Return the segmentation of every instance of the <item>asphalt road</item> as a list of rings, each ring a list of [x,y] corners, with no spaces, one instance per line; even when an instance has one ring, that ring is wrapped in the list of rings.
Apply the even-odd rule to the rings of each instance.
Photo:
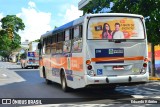
[[[154,105],[159,107],[160,101],[160,82],[151,82],[146,84],[134,86],[118,87],[117,87],[115,91],[111,90],[104,90],[86,89],[82,89],[74,90],[68,93],[63,92],[61,89],[61,85],[54,83],[53,83],[49,85],[46,84],[44,79],[39,77],[39,70],[37,69],[21,69],[20,66],[12,63],[6,62],[0,62],[0,98],[52,98],[54,99],[50,99],[49,103],[72,103],[74,102],[79,104],[83,103],[84,104],[131,104],[131,101],[136,100],[146,99],[149,100],[153,100],[157,101],[158,104]],[[148,105],[152,105],[152,102],[151,104]]]

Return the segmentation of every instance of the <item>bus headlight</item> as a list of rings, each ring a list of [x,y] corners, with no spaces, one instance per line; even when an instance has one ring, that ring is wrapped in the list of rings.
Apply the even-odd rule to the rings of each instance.
[[[140,74],[145,74],[146,73],[146,69],[144,68],[142,68],[140,72]]]

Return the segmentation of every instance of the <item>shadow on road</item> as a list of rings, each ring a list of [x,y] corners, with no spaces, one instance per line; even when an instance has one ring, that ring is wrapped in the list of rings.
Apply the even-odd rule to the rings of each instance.
[[[1,86],[0,91],[1,91],[0,96],[0,98],[53,98],[53,102],[57,103],[61,103],[78,102],[89,101],[102,100],[106,99],[113,100],[121,99],[132,98],[132,96],[128,94],[125,94],[116,90],[112,90],[102,89],[104,90],[98,89],[77,89],[67,93],[63,92],[61,88],[61,85],[56,83],[53,83],[49,85],[46,84],[44,79],[39,77],[39,71],[37,70],[32,71],[28,70],[22,70],[11,68],[13,70],[18,70],[16,71],[15,71],[18,75],[22,77],[25,81],[21,82],[16,82],[14,83]]]
[[[20,68],[6,68],[9,70],[32,70],[30,69],[36,70],[40,70],[38,69],[37,69],[30,67],[28,68],[22,68],[24,69]]]

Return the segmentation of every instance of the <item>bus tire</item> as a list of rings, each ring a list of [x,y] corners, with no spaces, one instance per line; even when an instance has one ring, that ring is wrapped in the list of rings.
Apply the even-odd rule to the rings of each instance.
[[[45,69],[44,66],[42,71],[43,75],[43,79],[44,77],[47,84],[51,84],[52,82],[52,81],[47,79],[46,76]]]
[[[23,64],[23,68],[25,69],[25,64]]]
[[[65,92],[69,92],[70,90],[70,89],[67,85],[66,78],[64,72],[64,70],[61,75],[61,80],[62,90]]]
[[[23,70],[23,65],[21,63],[21,67]]]
[[[27,69],[28,69],[27,65],[26,67],[24,63],[24,68]]]
[[[43,78],[46,78],[45,70],[44,66],[42,69],[44,70],[42,70],[43,76]]]

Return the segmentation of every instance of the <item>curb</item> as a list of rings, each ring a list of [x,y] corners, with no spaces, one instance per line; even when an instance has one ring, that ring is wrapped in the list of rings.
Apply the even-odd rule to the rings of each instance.
[[[156,77],[149,77],[149,80],[156,80],[160,81],[160,78]]]

